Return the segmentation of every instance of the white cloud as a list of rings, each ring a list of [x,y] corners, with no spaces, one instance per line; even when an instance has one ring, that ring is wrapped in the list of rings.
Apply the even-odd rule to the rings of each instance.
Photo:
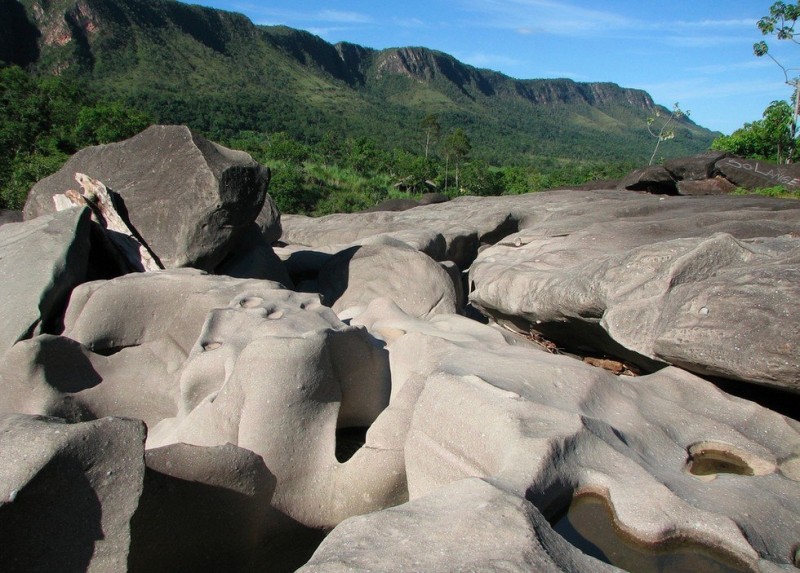
[[[516,67],[528,63],[523,60],[507,56],[505,55],[480,52],[470,54],[458,53],[453,55],[461,61],[476,67],[495,69],[499,68]]]
[[[372,17],[364,13],[343,11],[327,9],[328,10],[322,10],[311,16],[311,20],[316,21],[353,24],[367,24],[373,21]]]

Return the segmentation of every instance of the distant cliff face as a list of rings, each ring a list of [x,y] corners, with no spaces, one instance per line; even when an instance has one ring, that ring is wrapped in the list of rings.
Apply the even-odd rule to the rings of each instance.
[[[597,155],[633,161],[645,160],[652,143],[646,130],[646,119],[659,108],[647,93],[609,83],[581,83],[566,79],[516,79],[493,71],[472,67],[447,54],[419,46],[376,50],[348,43],[331,44],[310,33],[281,26],[258,26],[242,15],[168,0],[9,0],[0,4],[0,59],[25,66],[40,73],[57,74],[70,69],[98,90],[135,104],[163,123],[186,123],[200,130],[219,129],[223,122],[226,130],[286,131],[298,138],[318,137],[329,131],[374,138],[390,146],[409,146],[425,115],[437,112],[445,130],[469,125],[475,154],[493,162],[496,158],[561,157],[595,159]],[[686,137],[677,136],[670,146],[678,154],[689,155],[706,149],[715,135],[682,117],[677,126]]]

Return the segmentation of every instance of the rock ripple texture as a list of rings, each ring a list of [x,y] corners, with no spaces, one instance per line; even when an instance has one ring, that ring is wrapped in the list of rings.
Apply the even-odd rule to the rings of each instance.
[[[81,208],[0,227],[0,266],[3,290],[0,359],[0,570],[7,571],[369,571],[595,572],[665,570],[638,550],[679,560],[673,571],[775,573],[797,570],[800,532],[800,422],[719,389],[737,378],[762,395],[776,390],[787,404],[797,393],[798,202],[730,196],[661,197],[620,191],[558,191],[518,197],[469,198],[397,212],[340,215],[318,219],[288,217],[277,261],[262,225],[248,221],[245,233],[258,238],[220,266],[239,278],[182,268],[115,276],[98,246],[99,230]],[[622,359],[645,375],[622,377],[574,358],[603,352],[593,364]],[[563,514],[596,548],[584,546],[563,526]],[[589,506],[601,509],[603,521],[579,521]],[[490,324],[473,320],[478,307]],[[464,309],[462,286],[474,307]]]

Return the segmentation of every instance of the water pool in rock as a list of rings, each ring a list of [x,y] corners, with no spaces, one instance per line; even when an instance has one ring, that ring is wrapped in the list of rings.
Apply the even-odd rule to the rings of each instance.
[[[581,494],[575,496],[566,512],[557,517],[553,524],[555,531],[586,554],[632,573],[753,573],[752,569],[732,558],[692,540],[669,540],[657,546],[651,546],[632,538],[615,525],[611,509],[604,498],[595,494]]]

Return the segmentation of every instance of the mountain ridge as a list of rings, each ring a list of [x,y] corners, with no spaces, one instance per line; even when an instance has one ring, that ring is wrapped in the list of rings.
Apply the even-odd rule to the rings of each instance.
[[[469,66],[446,53],[422,47],[375,49],[346,42],[331,44],[313,34],[283,26],[259,26],[240,14],[167,0],[1,0],[9,11],[24,9],[28,27],[12,39],[0,39],[0,54],[40,74],[74,74],[102,93],[143,108],[161,122],[186,123],[209,134],[223,136],[242,131],[286,131],[297,138],[314,140],[331,131],[354,136],[369,136],[385,146],[406,146],[417,137],[421,120],[429,113],[437,113],[445,130],[462,126],[471,136],[475,155],[492,162],[528,162],[543,158],[574,159],[644,160],[654,142],[645,129],[648,116],[670,113],[643,91],[607,82],[582,83],[567,79],[516,79],[499,72]],[[716,134],[683,117],[669,151],[686,155],[706,149]]]

